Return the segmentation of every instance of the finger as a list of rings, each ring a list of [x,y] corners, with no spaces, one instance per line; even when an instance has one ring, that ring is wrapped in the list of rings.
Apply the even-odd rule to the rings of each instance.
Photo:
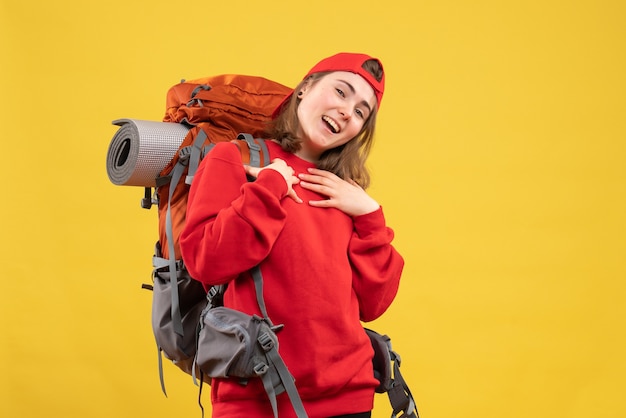
[[[338,180],[339,178],[338,176],[331,172],[326,170],[323,170],[315,168],[308,168],[307,170],[307,174],[313,176],[330,180]]]
[[[258,176],[260,169],[260,168],[247,165],[244,165],[244,169],[246,173],[247,174],[256,178]]]
[[[316,168],[308,168],[307,171],[312,174],[324,177],[332,178],[333,177],[337,177],[336,175],[329,171]]]
[[[361,186],[356,182],[352,179],[347,179],[348,183],[359,188],[361,188]]]
[[[317,184],[330,186],[334,183],[333,179],[330,178],[326,176],[323,176],[315,174],[310,174],[302,173],[298,175],[299,178],[312,184]]]
[[[304,188],[329,197],[334,194],[334,189],[325,185],[316,183],[309,182],[301,180],[300,181],[300,186]]]
[[[293,199],[296,203],[302,203],[303,201],[297,194],[294,189],[290,189],[290,190],[287,195],[287,197],[289,197]]]
[[[338,207],[332,199],[326,199],[324,200],[312,200],[308,201],[308,204],[315,207],[323,208],[327,208]]]

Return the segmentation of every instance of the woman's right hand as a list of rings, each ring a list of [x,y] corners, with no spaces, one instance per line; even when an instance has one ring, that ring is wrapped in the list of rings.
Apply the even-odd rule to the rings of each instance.
[[[295,170],[283,160],[279,158],[272,160],[271,164],[264,167],[253,167],[248,165],[244,165],[245,173],[257,179],[260,172],[266,169],[271,169],[276,171],[282,175],[287,185],[288,189],[287,196],[291,198],[298,203],[302,203],[302,199],[297,194],[293,188],[293,185],[298,184],[300,180],[295,175]]]

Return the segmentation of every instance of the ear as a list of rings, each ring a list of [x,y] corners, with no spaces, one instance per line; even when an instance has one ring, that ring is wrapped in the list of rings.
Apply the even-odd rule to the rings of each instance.
[[[309,89],[312,83],[311,84],[311,79],[310,77],[303,81],[303,82],[298,90],[298,91],[297,95],[300,99],[304,97]]]

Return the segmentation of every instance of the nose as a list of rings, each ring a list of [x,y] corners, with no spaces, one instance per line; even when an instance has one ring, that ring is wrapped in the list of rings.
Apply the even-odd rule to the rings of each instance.
[[[344,120],[348,120],[351,118],[352,114],[351,110],[348,107],[344,106],[345,107],[340,107],[338,110],[340,115]]]

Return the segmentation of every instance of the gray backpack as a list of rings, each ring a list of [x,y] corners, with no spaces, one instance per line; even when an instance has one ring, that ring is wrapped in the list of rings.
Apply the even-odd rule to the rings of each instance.
[[[255,287],[257,301],[263,316],[251,315],[222,306],[221,303],[225,286],[213,286],[208,293],[209,302],[201,314],[197,342],[197,351],[193,372],[195,377],[196,369],[200,371],[201,382],[204,374],[212,378],[239,378],[244,385],[250,378],[260,378],[270,401],[274,413],[274,417],[278,417],[276,396],[286,391],[298,418],[303,418],[307,416],[291,375],[279,354],[276,333],[282,329],[283,325],[274,325],[268,316],[263,297],[263,280],[259,266],[250,270]]]
[[[165,240],[170,247],[168,257],[163,257],[160,240],[156,244],[153,259],[153,285],[144,284],[143,287],[153,291],[152,312],[152,326],[158,350],[159,376],[163,392],[167,395],[164,382],[162,359],[163,355],[186,373],[193,374],[193,366],[195,358],[200,315],[207,305],[207,295],[201,283],[190,276],[182,260],[175,257],[174,243],[177,242],[173,225],[185,220],[180,218],[174,219],[172,206],[173,196],[188,188],[202,159],[216,144],[207,141],[207,135],[201,129],[191,145],[182,148],[178,151],[179,157],[166,178],[157,178],[156,184],[167,191],[165,210],[160,213],[165,219],[160,221],[167,239]],[[249,134],[239,134],[236,142],[249,165],[259,167],[269,164],[269,155],[264,140],[254,138]],[[142,203],[150,199],[148,192]],[[180,209],[175,216],[181,217]],[[179,200],[175,205],[181,205]],[[182,202],[186,205],[186,199]],[[171,272],[175,272],[174,278]]]
[[[277,412],[276,395],[286,391],[299,418],[307,417],[292,377],[278,352],[278,341],[274,332],[281,328],[273,325],[267,315],[262,294],[262,277],[258,266],[252,270],[258,301],[263,317],[248,315],[222,306],[224,286],[213,286],[207,294],[201,284],[190,276],[182,261],[162,257],[160,243],[156,244],[153,260],[153,285],[143,285],[153,291],[152,316],[152,327],[158,349],[159,376],[162,390],[166,394],[163,372],[162,354],[183,371],[192,375],[194,382],[200,377],[200,391],[204,382],[210,383],[211,378],[237,377],[243,380],[257,377],[262,380],[276,418]],[[168,242],[173,244],[175,240],[172,226],[170,202],[173,194],[183,177],[190,184],[201,160],[213,148],[214,144],[205,145],[206,139],[201,130],[188,151],[180,150],[183,155],[173,167],[168,181],[170,185],[165,225]],[[258,167],[269,165],[269,154],[264,141],[249,134],[241,134],[237,137],[239,147],[248,158],[250,165]],[[176,271],[175,281],[170,272]]]

